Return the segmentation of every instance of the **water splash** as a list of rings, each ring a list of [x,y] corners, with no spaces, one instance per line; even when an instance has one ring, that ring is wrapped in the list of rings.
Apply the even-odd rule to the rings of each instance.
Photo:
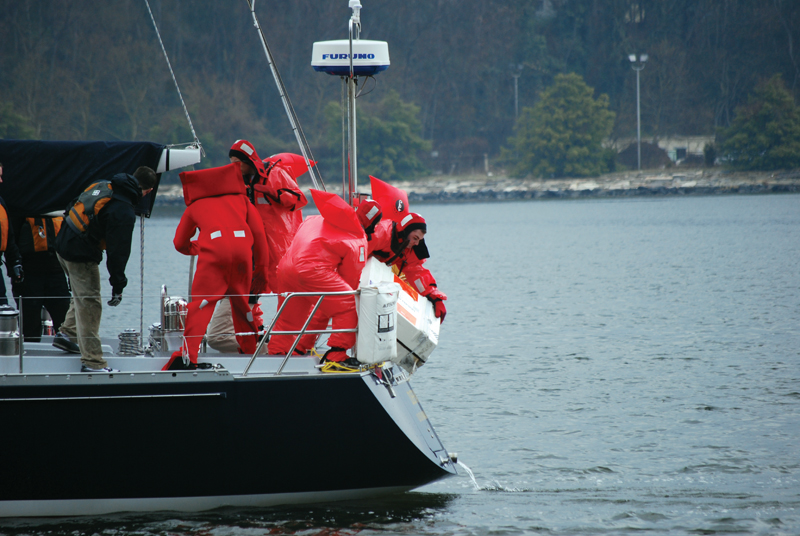
[[[476,491],[503,492],[527,492],[532,490],[526,488],[510,488],[503,485],[496,481],[486,486],[482,487],[479,485],[471,469],[462,462],[458,460],[457,464],[463,468],[471,478],[473,485]]]
[[[457,460],[457,464],[463,468],[468,474],[469,475],[476,490],[480,490],[481,488],[477,482],[473,473],[469,467],[462,462]]]

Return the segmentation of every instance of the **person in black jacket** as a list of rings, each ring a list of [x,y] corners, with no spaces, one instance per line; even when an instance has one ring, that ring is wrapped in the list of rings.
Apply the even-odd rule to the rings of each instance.
[[[70,304],[70,292],[66,277],[55,251],[56,236],[63,225],[63,218],[48,216],[25,217],[13,215],[11,220],[25,273],[24,282],[13,282],[12,287],[14,297],[21,311],[20,318],[25,342],[39,342],[43,331],[42,320],[42,308],[46,310],[52,320],[54,331],[58,332],[64,320]]]
[[[68,221],[69,216],[65,216],[65,223],[56,240],[56,250],[61,264],[68,276],[73,296],[68,312],[59,332],[54,339],[53,345],[64,350],[81,354],[82,372],[112,372],[103,356],[99,332],[102,310],[99,264],[102,260],[102,250],[106,249],[106,265],[110,276],[109,280],[112,287],[112,298],[107,305],[114,307],[121,303],[123,290],[127,284],[125,269],[130,254],[132,238],[136,218],[134,208],[144,196],[152,190],[157,181],[156,173],[148,167],[141,166],[132,175],[121,173],[116,175],[110,180],[111,195],[88,226],[87,230],[82,233]]]
[[[7,267],[7,273],[13,284],[21,283],[23,280],[23,271],[21,257],[18,248],[14,239],[14,234],[8,214],[5,202],[0,196],[0,253],[4,256]],[[0,274],[0,305],[8,305],[7,293],[4,279]],[[2,163],[0,163],[0,183],[2,183],[2,174],[3,168]]]

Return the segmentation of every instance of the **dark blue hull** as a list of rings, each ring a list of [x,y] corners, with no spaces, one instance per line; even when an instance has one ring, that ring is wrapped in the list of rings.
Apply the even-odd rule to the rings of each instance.
[[[236,377],[224,370],[195,372],[98,375],[75,374],[0,376],[0,414],[4,431],[0,455],[6,462],[0,494],[0,516],[90,514],[114,511],[170,509],[196,510],[227,505],[268,505],[358,497],[384,491],[409,490],[455,473],[455,468],[406,381],[387,387],[371,373]]]

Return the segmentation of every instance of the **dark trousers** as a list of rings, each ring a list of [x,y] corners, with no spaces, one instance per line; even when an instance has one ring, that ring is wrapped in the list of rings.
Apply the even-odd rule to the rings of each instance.
[[[70,304],[70,292],[65,273],[34,274],[26,274],[23,283],[11,287],[19,309],[19,298],[23,297],[22,310],[22,321],[24,340],[30,342],[39,342],[42,334],[42,327],[41,312],[43,307],[47,310],[52,319],[54,328],[57,333],[63,322]]]

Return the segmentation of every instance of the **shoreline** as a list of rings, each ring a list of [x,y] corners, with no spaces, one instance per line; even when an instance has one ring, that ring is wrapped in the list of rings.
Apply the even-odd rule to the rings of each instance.
[[[504,176],[434,176],[411,181],[399,181],[391,184],[408,192],[409,202],[466,202],[508,200],[522,200],[577,199],[651,196],[690,196],[800,193],[800,169],[770,172],[754,172],[698,169],[670,170],[630,171],[603,175],[591,178],[537,179],[517,179]],[[160,188],[155,205],[160,206],[185,206],[180,185],[170,185]],[[369,185],[359,185],[359,191],[366,193],[370,191]],[[310,200],[309,186],[304,183],[301,187]]]

